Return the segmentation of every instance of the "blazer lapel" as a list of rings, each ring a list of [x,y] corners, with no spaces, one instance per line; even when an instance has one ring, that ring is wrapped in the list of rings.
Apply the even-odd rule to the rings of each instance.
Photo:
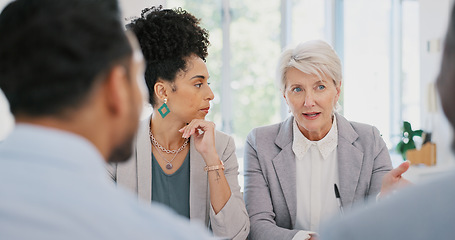
[[[275,144],[282,149],[280,152],[272,161],[273,164],[282,189],[289,212],[291,219],[291,224],[293,227],[295,223],[296,213],[296,169],[295,156],[292,150],[293,130],[292,132],[293,117],[289,117],[281,126],[279,132],[275,141]]]
[[[341,200],[344,206],[351,207],[353,202],[360,175],[363,158],[363,152],[356,148],[353,144],[358,138],[358,135],[349,122],[345,118],[338,114],[336,114],[337,119],[338,135],[338,144],[337,151],[339,178],[339,187]]]
[[[204,220],[205,226],[209,226],[209,217],[207,216],[210,210],[210,198],[208,192],[208,182],[207,175],[203,169],[205,165],[205,161],[195,148],[193,138],[190,139],[190,219],[195,219],[199,221]]]
[[[151,189],[152,185],[151,181],[152,177],[151,172],[151,162],[152,160],[151,155],[152,151],[149,133],[150,127],[150,117],[143,121],[142,121],[140,126],[138,130],[136,150],[137,158],[137,166],[138,196],[142,199],[146,200],[147,202],[151,202]]]

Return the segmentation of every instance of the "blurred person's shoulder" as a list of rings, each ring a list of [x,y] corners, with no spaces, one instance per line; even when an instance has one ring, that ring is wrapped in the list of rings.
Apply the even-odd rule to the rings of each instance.
[[[324,225],[321,235],[321,240],[348,239],[367,239],[371,240],[380,239],[411,239],[415,240],[426,239],[451,239],[455,234],[455,228],[452,227],[455,220],[455,208],[452,207],[455,200],[455,172],[454,170],[432,180],[403,189],[396,193],[376,203],[372,203],[365,208],[361,208],[355,209],[344,216],[333,220]]]

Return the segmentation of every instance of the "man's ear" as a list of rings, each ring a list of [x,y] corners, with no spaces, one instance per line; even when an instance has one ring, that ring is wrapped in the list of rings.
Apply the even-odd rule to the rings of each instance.
[[[122,66],[118,65],[113,67],[112,68],[106,78],[104,83],[106,104],[108,112],[113,115],[118,115],[123,113],[127,111],[128,107],[128,92],[130,88],[128,85],[128,79],[126,69]]]

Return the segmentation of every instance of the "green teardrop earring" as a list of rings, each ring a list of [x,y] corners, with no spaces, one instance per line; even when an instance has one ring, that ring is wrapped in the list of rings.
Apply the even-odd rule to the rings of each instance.
[[[163,119],[164,118],[170,113],[170,111],[166,103],[167,103],[167,98],[165,98],[164,101],[163,105],[158,109],[158,111]],[[162,110],[164,109],[165,111]]]

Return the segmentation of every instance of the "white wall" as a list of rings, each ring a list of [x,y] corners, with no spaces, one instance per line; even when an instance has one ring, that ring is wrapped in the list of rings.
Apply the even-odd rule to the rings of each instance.
[[[14,125],[14,119],[9,110],[9,106],[5,97],[3,93],[0,89],[0,141],[5,138],[12,129]]]
[[[131,18],[138,17],[140,16],[141,10],[147,7],[157,6],[161,5],[165,6],[166,2],[166,0],[119,0],[121,7],[122,7],[123,19],[125,23],[129,23]]]
[[[450,149],[450,145],[452,141],[452,133],[451,128],[442,111],[439,99],[437,101],[436,112],[433,112],[428,103],[428,88],[429,84],[434,83],[439,73],[440,67],[443,43],[450,16],[453,0],[419,0],[420,6],[420,53],[421,97],[422,101],[421,112],[422,125],[424,129],[433,131],[433,139],[436,143],[437,147],[437,166],[444,166],[455,164],[455,158]],[[432,42],[434,48],[428,51],[427,46],[428,42]],[[440,44],[439,50],[437,46],[438,41]]]
[[[5,7],[3,6],[7,6],[5,5],[11,1],[9,0],[0,0],[0,9],[3,9]]]
[[[3,93],[0,89],[0,141],[5,138],[7,134],[11,131],[14,125],[14,120],[9,110],[9,106],[6,99],[5,98]],[[5,5],[11,1],[8,0],[0,0],[0,10],[4,10],[3,9]]]
[[[123,20],[125,24],[131,22],[128,20],[124,20],[136,16],[140,16],[141,10],[146,7],[165,5],[165,0],[147,0],[149,1],[143,0],[119,0],[120,4],[122,8],[123,16]],[[6,137],[8,133],[10,133],[14,125],[14,119],[9,110],[8,104],[3,94],[0,89],[0,141]],[[3,9],[5,5],[11,1],[9,0],[0,0],[0,9]]]

